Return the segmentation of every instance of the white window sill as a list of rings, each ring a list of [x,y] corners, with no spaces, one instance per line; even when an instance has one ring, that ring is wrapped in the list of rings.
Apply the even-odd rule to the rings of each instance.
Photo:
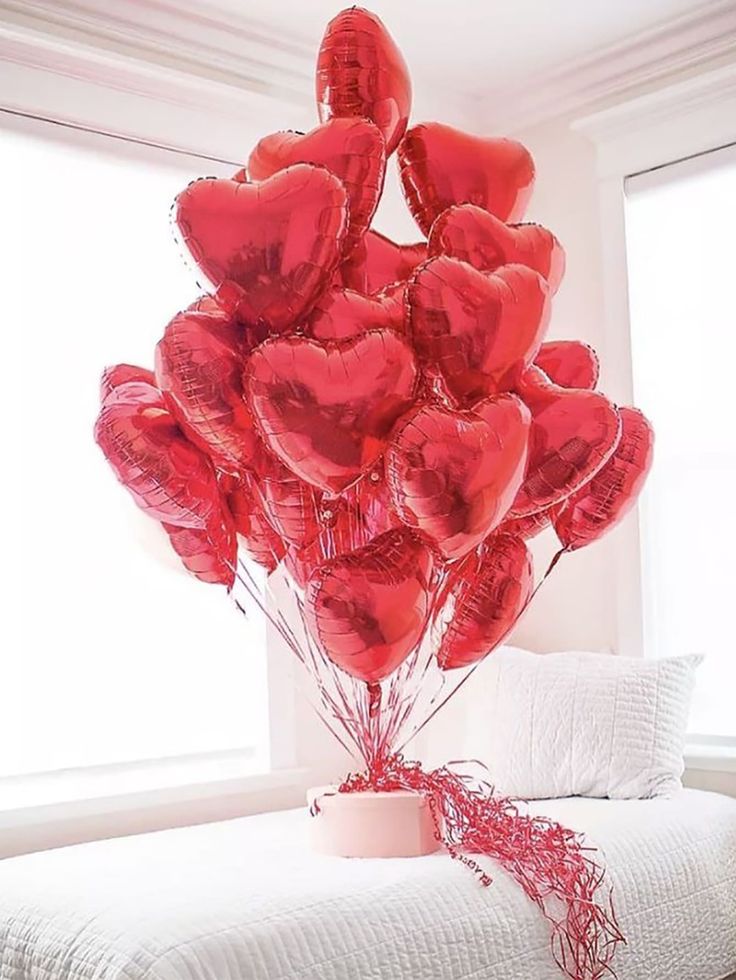
[[[686,769],[691,770],[728,773],[736,773],[736,744],[726,745],[718,745],[694,742],[687,745],[684,755]]]
[[[101,839],[234,818],[270,809],[278,809],[301,804],[310,778],[307,770],[293,768],[268,771],[254,753],[246,751],[206,756],[64,772],[0,780],[0,858],[38,850]]]

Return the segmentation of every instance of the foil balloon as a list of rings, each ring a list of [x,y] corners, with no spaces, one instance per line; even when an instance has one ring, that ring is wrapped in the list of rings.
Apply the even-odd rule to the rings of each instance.
[[[394,508],[388,483],[385,476],[384,462],[380,461],[371,471],[345,491],[343,498],[347,504],[360,518],[365,538],[364,543],[393,528],[401,526],[401,522]]]
[[[490,536],[479,547],[451,569],[440,600],[442,606],[438,623],[442,625],[436,657],[440,667],[444,670],[466,667],[486,657],[504,640],[529,602],[533,588],[533,566],[530,553],[521,538],[500,532]]]
[[[499,533],[505,533],[528,540],[534,537],[546,528],[551,526],[553,517],[556,512],[557,507],[552,507],[517,518],[510,517],[503,521],[499,528]]]
[[[511,517],[524,516],[547,508],[562,501],[590,479],[605,463],[614,451],[620,436],[621,424],[618,412],[611,402],[600,393],[576,389],[565,389],[551,383],[539,369],[533,368],[523,376],[518,392],[532,413],[527,469],[524,481],[511,508]]]
[[[298,586],[303,589],[315,571],[327,560],[352,551],[367,544],[377,534],[371,534],[363,515],[348,498],[349,490],[339,498],[324,501],[319,514],[319,530],[317,536],[303,547],[289,546],[284,560],[285,566]]]
[[[287,543],[300,547],[304,546],[316,537],[320,530],[319,509],[321,496],[315,488],[301,480],[277,458],[265,450],[261,450],[255,463],[255,474],[264,510],[270,524]]]
[[[327,344],[300,337],[277,338],[265,342],[253,352],[246,370],[246,387],[252,412],[268,447],[301,479],[331,494],[339,494],[371,467],[383,450],[395,424],[413,402],[417,380],[417,369],[409,344],[392,331],[379,329],[356,339]]]
[[[332,662],[355,678],[374,685],[391,674],[406,658],[422,638],[430,607],[429,593],[434,565],[430,550],[406,528],[388,531],[363,547],[326,562],[319,567],[308,582],[305,605],[306,619],[311,633]]]
[[[393,152],[406,129],[411,106],[412,91],[409,73],[402,54],[379,18],[372,13],[359,7],[352,7],[342,11],[328,24],[319,49],[316,73],[316,92],[319,116],[322,122],[337,117],[361,117],[371,120],[380,130],[385,141],[387,157]]]
[[[555,530],[564,548],[569,551],[576,550],[597,540],[620,522],[633,507],[643,487],[653,460],[654,434],[650,423],[639,410],[629,407],[619,408],[622,427],[619,443],[608,461],[582,488],[568,498],[554,520]]]
[[[235,529],[247,554],[270,573],[274,570],[285,554],[286,547],[280,536],[270,523],[265,513],[253,474],[246,472],[240,479],[227,477],[222,480],[227,507],[234,523]]]
[[[377,297],[365,296],[352,290],[334,286],[319,298],[307,322],[307,328],[312,336],[322,341],[347,339],[361,336],[371,330],[387,328],[402,332],[404,328],[405,310],[402,290],[399,296],[394,292]]]
[[[159,521],[187,528],[205,528],[222,514],[223,501],[211,462],[203,453],[188,441],[165,406],[161,393],[153,385],[132,381],[116,388],[102,406],[94,428],[95,439],[119,480],[128,490],[137,504],[145,513]]]
[[[538,272],[547,282],[552,295],[558,290],[565,270],[565,253],[557,238],[545,228],[536,224],[507,225],[488,211],[468,204],[446,209],[433,223],[428,239],[428,255],[433,256],[443,254],[465,261],[481,271],[493,271],[505,264],[521,264]]]
[[[433,542],[447,560],[462,558],[491,532],[505,516],[515,497],[524,477],[530,421],[529,412],[516,397],[509,395],[480,405],[472,412],[457,412],[438,405],[426,405],[410,416],[399,428],[386,453],[385,459],[387,478],[396,511],[405,524],[422,532]]]
[[[369,230],[356,250],[343,264],[339,271],[341,282],[346,286],[364,294],[376,293],[392,284],[406,281],[417,266],[427,258],[427,246],[424,241],[411,244],[398,244],[377,231]]]
[[[324,166],[341,180],[347,192],[349,204],[349,218],[344,252],[349,254],[367,231],[381,196],[385,171],[385,146],[381,131],[366,118],[332,118],[305,134],[293,132],[281,132],[263,137],[249,156],[247,172],[250,179],[256,181],[263,180],[294,164],[305,163]]]
[[[541,369],[554,384],[567,388],[594,389],[598,382],[600,367],[598,357],[593,349],[580,341],[570,340],[544,342],[535,359],[535,366]]]
[[[405,197],[410,210],[423,233],[428,236],[433,223],[449,206],[471,204],[490,212],[506,223],[517,221],[522,217],[532,193],[535,173],[532,157],[523,145],[513,140],[478,137],[442,124],[432,122],[415,126],[407,132],[398,149],[399,169]]]
[[[550,315],[549,288],[538,273],[519,265],[503,266],[494,273],[486,274],[457,259],[441,256],[429,260],[418,269],[407,289],[408,331],[421,358],[430,368],[438,370],[444,389],[455,399],[464,402],[511,389],[536,355]]]
[[[340,180],[323,168],[300,163],[256,184],[220,179],[200,179],[192,184],[176,198],[174,216],[184,243],[199,267],[215,288],[229,281],[239,288],[238,316],[244,323],[279,333],[297,322],[306,315],[329,283],[343,254],[348,216],[347,193]]]
[[[129,382],[138,382],[154,387],[156,382],[153,372],[147,369],[123,363],[110,366],[104,369],[100,381],[100,403],[103,404],[115,389]]]
[[[209,455],[218,467],[237,473],[249,464],[258,448],[258,441],[250,413],[243,399],[242,368],[248,346],[245,342],[242,328],[222,311],[217,312],[182,312],[168,324],[156,350],[156,379],[168,407],[190,440]]]
[[[234,584],[237,559],[237,542],[234,527],[228,513],[218,524],[213,522],[212,527],[206,530],[189,528],[182,528],[165,523],[162,525],[168,536],[172,546],[189,572],[203,582],[224,585],[230,590]]]

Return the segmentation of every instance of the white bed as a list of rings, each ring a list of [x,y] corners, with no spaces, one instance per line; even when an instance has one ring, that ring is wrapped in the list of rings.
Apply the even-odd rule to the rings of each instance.
[[[102,842],[10,859],[0,863],[0,977],[4,980],[348,980],[560,980],[551,958],[547,926],[514,882],[495,870],[492,887],[483,889],[464,868],[443,855],[407,860],[352,861],[315,856],[305,842],[308,815],[292,811],[161,833]],[[687,789],[671,800],[611,801],[576,799],[539,802],[532,809],[584,831],[602,848],[615,892],[618,917],[629,942],[614,963],[619,980],[720,980],[736,969],[736,800]]]

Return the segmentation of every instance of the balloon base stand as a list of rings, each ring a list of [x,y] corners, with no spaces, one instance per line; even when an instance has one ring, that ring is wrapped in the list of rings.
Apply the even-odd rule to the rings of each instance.
[[[307,796],[312,816],[310,823],[312,846],[316,852],[333,856],[367,858],[417,857],[434,853],[442,846],[436,838],[435,824],[429,804],[423,795],[409,791],[339,793],[334,785],[309,789]]]

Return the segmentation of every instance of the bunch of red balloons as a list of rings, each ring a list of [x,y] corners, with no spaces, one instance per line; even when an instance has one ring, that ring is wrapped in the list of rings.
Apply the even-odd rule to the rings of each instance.
[[[211,290],[169,322],[156,349],[154,372],[122,364],[105,371],[95,437],[115,472],[143,510],[162,524],[186,567],[203,581],[233,586],[239,547],[270,572],[282,562],[303,593],[306,622],[321,651],[339,668],[374,686],[390,675],[420,643],[432,624],[441,624],[435,655],[443,670],[473,664],[499,645],[530,599],[534,576],[526,540],[551,523],[566,550],[582,548],[616,525],[637,498],[651,462],[653,430],[638,409],[617,407],[596,389],[599,362],[591,348],[575,340],[544,342],[552,302],[564,272],[564,250],[550,230],[521,222],[536,177],[530,153],[516,141],[476,137],[435,122],[408,127],[411,82],[401,54],[377,16],[352,7],[330,22],[319,50],[316,85],[320,124],[308,133],[280,132],[262,138],[233,179],[198,179],[177,197],[173,216],[184,244]],[[395,151],[408,206],[425,238],[399,246],[369,227],[381,195],[387,158]]]

